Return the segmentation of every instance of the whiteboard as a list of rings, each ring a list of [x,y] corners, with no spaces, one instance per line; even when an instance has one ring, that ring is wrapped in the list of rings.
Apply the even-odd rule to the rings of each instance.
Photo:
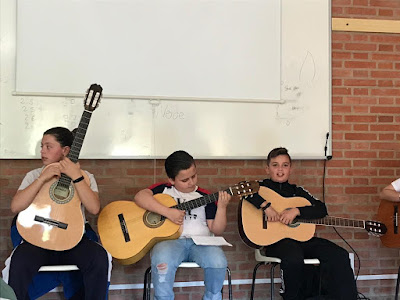
[[[277,102],[261,103],[231,100],[229,95],[222,101],[202,101],[198,99],[165,99],[158,97],[124,99],[107,97],[107,85],[96,78],[88,82],[80,81],[78,94],[82,94],[92,82],[103,86],[105,96],[93,114],[81,153],[81,158],[164,158],[175,150],[184,149],[197,158],[239,159],[243,158],[256,159],[264,158],[271,149],[278,146],[287,147],[294,158],[325,158],[324,148],[327,133],[331,131],[330,0],[282,0],[280,8],[280,45],[269,45],[279,49],[280,75],[269,74],[279,78],[279,97]],[[43,131],[54,126],[64,126],[72,129],[78,126],[83,110],[82,97],[74,96],[75,90],[64,90],[68,94],[62,97],[31,95],[16,95],[16,59],[18,50],[17,37],[17,9],[14,0],[0,1],[1,96],[0,101],[0,158],[39,158],[39,144]],[[87,1],[93,3],[110,3],[113,1]],[[117,89],[108,94],[119,94]],[[187,94],[196,98],[203,95]],[[254,3],[251,1],[238,1],[242,3]],[[116,5],[127,1],[115,1]],[[179,96],[187,97],[186,91]],[[71,74],[68,79],[75,79]],[[331,155],[330,146],[327,154]],[[37,75],[31,74],[32,79]]]
[[[270,45],[280,45],[280,0],[249,0],[243,1],[221,0],[136,0],[122,1],[18,0],[17,13],[17,54],[16,91],[22,93],[81,93],[83,82],[100,81],[106,88],[108,94],[116,96],[145,97],[204,99],[235,99],[280,100],[280,48]]]

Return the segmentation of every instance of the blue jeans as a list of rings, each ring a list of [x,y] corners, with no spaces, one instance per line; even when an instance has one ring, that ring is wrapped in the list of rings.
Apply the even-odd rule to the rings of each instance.
[[[214,246],[200,246],[195,244],[192,239],[188,238],[163,241],[156,244],[151,251],[151,266],[153,283],[155,295],[155,299],[160,300],[169,300],[174,298],[173,286],[175,278],[175,274],[178,267],[182,262],[194,262],[204,269],[204,274],[205,292],[202,300],[218,300],[222,299],[221,291],[225,277],[227,265],[227,261],[223,251],[220,247]]]

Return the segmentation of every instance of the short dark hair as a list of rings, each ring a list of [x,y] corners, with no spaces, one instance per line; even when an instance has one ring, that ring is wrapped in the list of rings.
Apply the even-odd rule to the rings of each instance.
[[[181,170],[185,170],[189,169],[192,165],[196,165],[194,159],[191,155],[186,152],[182,150],[179,150],[174,152],[167,157],[165,161],[165,170],[169,178],[174,179],[178,174]]]
[[[280,155],[287,155],[289,159],[289,160],[291,164],[291,158],[289,154],[287,149],[283,147],[277,147],[279,148],[274,148],[274,149],[270,151],[267,157],[267,165],[269,165],[272,158],[274,158]]]
[[[62,147],[68,146],[71,147],[74,139],[74,136],[70,130],[66,128],[62,127],[54,127],[47,130],[42,134],[45,135],[53,135],[57,141],[58,142],[59,142]]]

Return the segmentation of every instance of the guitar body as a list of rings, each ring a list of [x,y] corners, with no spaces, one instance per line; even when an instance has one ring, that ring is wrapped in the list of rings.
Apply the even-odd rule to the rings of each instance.
[[[112,202],[105,206],[102,210],[98,218],[98,230],[102,244],[109,253],[123,265],[132,264],[138,261],[159,241],[177,239],[181,234],[181,226],[174,223],[160,215],[143,209],[131,201],[125,201],[121,200]],[[157,194],[153,196],[161,205],[168,207],[173,207],[177,209],[187,211],[215,202],[218,198],[218,192],[213,194],[205,195],[199,198],[177,204],[174,198],[166,194]],[[243,181],[224,190],[232,196],[246,197],[259,191],[259,181]]]
[[[393,202],[385,200],[381,200],[378,210],[378,220],[385,224],[387,228],[386,234],[380,237],[382,244],[390,248],[400,248],[400,231],[398,223],[398,215],[400,211],[400,202]]]
[[[75,191],[74,185],[66,174],[61,173],[60,178],[55,178],[45,183],[32,202],[26,209],[18,214],[17,223],[17,228],[21,236],[27,241],[32,244],[45,249],[60,251],[67,250],[72,248],[79,243],[83,235],[84,229],[84,218],[81,207],[81,202],[78,195]],[[84,100],[84,111],[77,129],[69,152],[68,157],[72,162],[77,163],[79,154],[83,143],[92,113],[97,107],[100,101],[102,93],[102,87],[97,84],[92,84],[87,91]],[[90,186],[90,181],[86,173],[82,171],[82,175],[86,183]]]
[[[239,225],[239,232],[243,241],[249,246],[255,248],[261,248],[261,246],[265,246],[273,244],[285,238],[290,238],[299,241],[306,241],[310,239],[314,236],[316,224],[300,223],[294,223],[289,225],[285,225],[279,222],[264,222],[264,214],[262,209],[258,209],[249,202],[245,200],[241,200],[239,207],[238,215]],[[286,198],[281,196],[272,190],[261,186],[259,190],[259,195],[271,203],[271,206],[279,213],[288,208],[307,206],[311,205],[309,201],[301,197],[296,197]]]
[[[69,188],[61,191],[54,190],[57,183],[57,177],[44,184],[29,207],[19,213],[17,219],[17,227],[18,231],[23,238],[30,243],[45,249],[60,251],[70,249],[77,245],[83,236],[84,228],[84,220],[81,208],[81,202],[76,192],[72,183]],[[82,172],[86,182],[90,185],[89,179],[85,172]]]
[[[98,230],[102,244],[112,256],[122,264],[126,265],[135,263],[145,256],[145,255],[156,243],[164,240],[175,239],[179,237],[181,233],[180,226],[162,217],[158,214],[147,211],[138,206],[132,201],[121,201],[112,202],[104,207],[101,212],[98,219]],[[154,196],[156,200],[165,206],[171,207],[177,204],[175,200],[170,196],[165,194],[158,194]]]

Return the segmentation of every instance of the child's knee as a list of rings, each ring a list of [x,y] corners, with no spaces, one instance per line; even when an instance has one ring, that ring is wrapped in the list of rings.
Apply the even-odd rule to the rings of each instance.
[[[156,269],[158,274],[161,275],[163,275],[167,273],[168,271],[168,264],[166,263],[160,263],[156,265]]]

